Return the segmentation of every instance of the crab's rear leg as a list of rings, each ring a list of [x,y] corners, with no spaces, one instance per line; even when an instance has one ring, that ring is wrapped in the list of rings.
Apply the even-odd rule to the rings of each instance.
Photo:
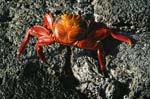
[[[105,56],[103,52],[99,47],[97,50],[98,63],[99,62],[101,72],[102,71],[104,71],[105,64],[104,60],[105,62]]]
[[[55,42],[51,35],[47,36],[49,35],[45,36],[42,36],[38,38],[38,41],[37,41],[35,46],[36,48],[37,53],[41,61],[42,60],[44,63],[45,61],[45,57],[43,55],[42,51],[40,49],[41,46],[49,45],[54,43]]]
[[[86,49],[91,50],[97,51],[98,62],[100,66],[100,70],[103,71],[105,66],[105,57],[104,52],[97,42],[93,41],[93,39],[89,38],[85,39],[82,40],[77,42],[79,43],[76,44],[77,47]]]
[[[42,26],[35,26],[31,27],[30,29],[28,29],[22,42],[20,46],[17,51],[17,56],[19,57],[21,54],[23,50],[28,42],[30,36],[36,36],[38,39],[40,36],[44,36],[45,35],[46,36],[50,34],[48,30]]]
[[[112,32],[108,29],[107,29],[103,32],[107,31],[106,32],[108,31],[109,34],[109,30],[110,32],[110,34],[113,38],[123,42],[124,42],[128,43],[132,48],[133,45],[130,38],[127,37],[119,34],[115,33]],[[101,71],[103,71],[105,66],[105,56],[102,50],[100,49],[102,48],[98,48],[97,51],[98,59],[100,66]],[[99,31],[99,33],[100,33],[100,32]]]
[[[132,48],[133,45],[130,38],[127,37],[116,33],[111,32],[113,33],[110,33],[113,38],[123,42],[124,42],[128,43]]]

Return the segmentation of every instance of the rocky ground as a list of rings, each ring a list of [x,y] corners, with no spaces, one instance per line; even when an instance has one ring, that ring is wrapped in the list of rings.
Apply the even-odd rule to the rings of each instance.
[[[1,0],[0,3],[0,69],[0,99],[149,99],[150,97],[150,27],[150,0],[73,0],[5,0]],[[49,46],[43,47],[43,52],[45,53],[47,64],[41,63],[38,58],[34,48],[36,38],[31,38],[22,55],[19,60],[16,55],[17,49],[23,38],[27,29],[31,26],[37,24],[42,25],[42,16],[47,12],[52,12],[55,17],[65,12],[69,12],[79,14],[88,19],[95,19],[95,21],[103,23],[115,31],[124,35],[128,36],[133,39],[134,43],[133,49],[127,44],[108,38],[103,42],[103,46],[106,53],[106,69],[103,73],[99,71],[99,67],[96,55],[96,52],[81,49],[73,47],[69,47],[58,44],[57,43]]]

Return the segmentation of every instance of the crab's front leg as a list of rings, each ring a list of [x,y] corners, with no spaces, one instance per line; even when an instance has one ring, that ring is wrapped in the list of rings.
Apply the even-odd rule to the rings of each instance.
[[[45,28],[41,26],[34,26],[29,29],[27,31],[21,44],[17,51],[18,58],[20,56],[23,50],[28,42],[30,36],[34,36],[39,37],[43,35],[48,35],[49,33],[49,31]]]
[[[37,52],[38,57],[39,55],[40,61],[41,59],[44,63],[45,61],[45,57],[43,55],[42,51],[40,49],[41,46],[49,45],[54,43],[55,42],[51,35],[47,35],[39,37],[37,42],[36,43],[35,47]]]

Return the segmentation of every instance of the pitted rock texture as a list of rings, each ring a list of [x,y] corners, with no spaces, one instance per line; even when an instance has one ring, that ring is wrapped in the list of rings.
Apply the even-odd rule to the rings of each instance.
[[[29,0],[1,0],[0,3],[0,73],[0,99],[149,99],[150,97],[150,50],[149,52],[150,44],[150,1],[148,0],[73,0]],[[80,14],[87,19],[93,19],[104,24],[113,30],[124,35],[128,36],[133,39],[134,45],[132,48],[128,45],[119,41],[113,40],[111,37],[103,41],[103,46],[106,53],[106,68],[104,72],[101,72],[99,66],[97,59],[97,55],[95,51],[91,51],[77,48],[64,46],[57,43],[49,46],[43,47],[42,48],[46,58],[46,63],[40,62],[36,53],[34,46],[36,42],[36,38],[31,37],[28,44],[24,50],[20,58],[18,60],[16,53],[17,49],[23,38],[27,29],[34,25],[42,25],[43,15],[48,12],[51,12],[55,18],[59,15],[65,12]]]

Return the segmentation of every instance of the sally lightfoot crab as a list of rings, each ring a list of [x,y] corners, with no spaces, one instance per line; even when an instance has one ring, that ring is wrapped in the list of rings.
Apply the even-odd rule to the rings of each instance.
[[[80,48],[92,50],[96,50],[97,52],[98,61],[100,66],[101,71],[105,70],[104,69],[104,64],[103,59],[104,61],[104,56],[102,52],[101,51],[101,46],[100,48],[98,43],[99,39],[100,41],[104,39],[109,36],[111,36],[115,39],[128,43],[130,45],[132,45],[131,40],[127,37],[114,32],[109,29],[105,26],[102,26],[100,23],[96,22],[91,22],[87,21],[80,16],[81,15],[69,14],[64,14],[58,17],[57,17],[54,21],[51,13],[49,13],[45,15],[43,21],[43,25],[44,26],[36,25],[28,29],[22,42],[17,52],[18,57],[20,56],[23,50],[28,42],[30,36],[34,36],[38,38],[37,43],[36,41],[35,47],[38,57],[39,55],[40,60],[45,61],[45,59],[40,48],[42,46],[44,46],[52,44],[56,42],[64,45],[71,46],[75,46]]]

